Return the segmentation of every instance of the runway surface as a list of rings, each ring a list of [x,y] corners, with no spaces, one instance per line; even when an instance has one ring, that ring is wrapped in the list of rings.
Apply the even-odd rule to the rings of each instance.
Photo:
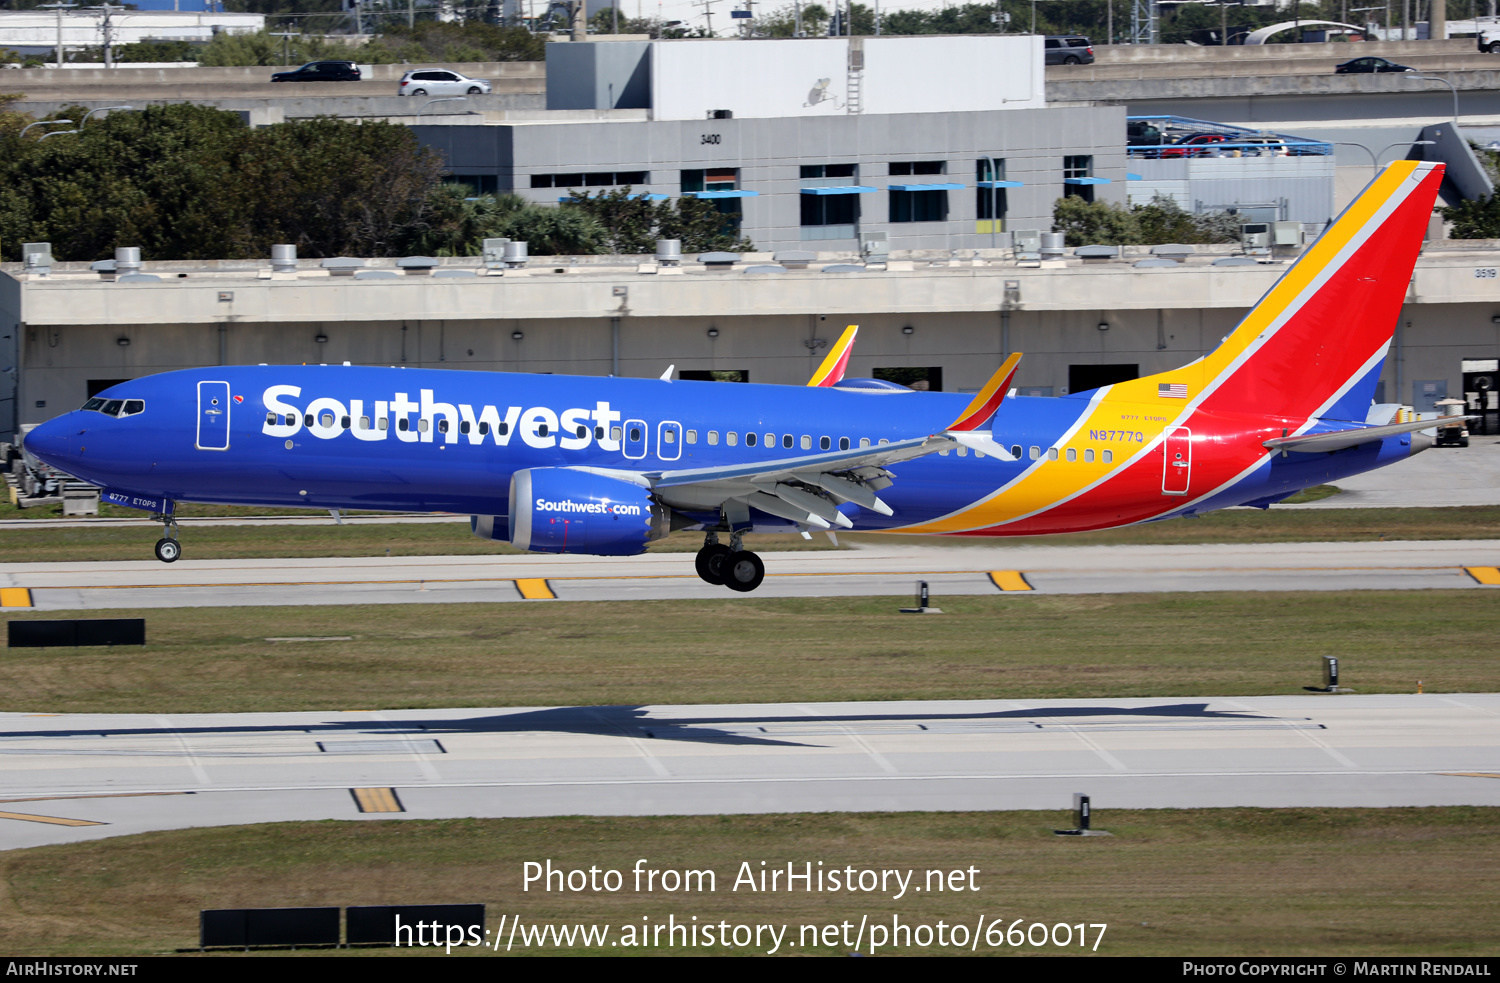
[[[1308,695],[1278,697],[553,708],[209,715],[0,715],[0,848],[9,849],[166,829],[308,819],[704,814],[808,811],[1057,809],[1061,821],[1075,792],[1091,793],[1097,817],[1111,808],[1500,805],[1500,695]]]
[[[892,541],[844,551],[763,553],[768,578],[754,594],[742,596],[703,582],[693,573],[693,554],[654,554],[624,558],[525,555],[519,556],[217,560],[8,563],[0,564],[0,605],[58,610],[246,605],[322,605],[692,599],[738,597],[878,596],[911,595],[918,580],[928,581],[933,596],[1032,592],[1065,594],[1158,591],[1248,590],[1311,591],[1358,589],[1492,589],[1500,585],[1500,541],[1471,541],[1088,547],[1009,547],[979,543],[920,545]]]

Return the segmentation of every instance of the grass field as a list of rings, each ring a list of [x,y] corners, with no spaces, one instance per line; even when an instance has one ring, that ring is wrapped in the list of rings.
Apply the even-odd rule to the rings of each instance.
[[[294,823],[156,833],[0,853],[0,949],[12,955],[151,954],[196,945],[200,908],[485,902],[492,931],[503,914],[529,928],[540,924],[609,926],[609,940],[624,940],[621,928],[664,921],[786,926],[779,955],[846,954],[853,944],[814,945],[803,927],[858,923],[963,926],[970,936],[977,924],[1107,925],[1097,952],[1110,955],[1495,955],[1495,907],[1500,898],[1500,812],[1489,808],[1098,811],[1093,824],[1115,835],[1088,839],[1054,836],[1069,818],[1060,812],[841,814]],[[884,892],[820,893],[732,891],[742,862],[772,866],[913,870],[911,886],[924,885],[929,871],[976,870],[968,891]],[[522,892],[522,863],[550,861],[562,869],[621,870],[620,891]],[[658,870],[713,870],[716,890],[685,893],[635,891],[632,870],[640,857]],[[977,951],[1010,954],[1090,952],[1099,930],[1088,927],[1086,945],[990,948],[982,938]],[[933,944],[886,948],[884,954],[967,954],[972,949]],[[760,954],[772,947],[767,933],[760,946],[679,948],[675,952]],[[673,949],[610,947],[606,942],[595,954],[668,953]],[[551,942],[515,954],[580,951]],[[441,950],[421,949],[416,954],[443,959]]]
[[[1320,681],[1321,655],[1340,657],[1344,684],[1360,692],[1414,692],[1420,679],[1428,692],[1500,691],[1500,661],[1488,657],[1500,619],[1500,591],[1356,591],[944,597],[942,617],[914,618],[896,613],[907,598],[834,598],[466,605],[378,605],[358,607],[186,608],[109,612],[112,617],[146,617],[148,644],[143,648],[15,649],[0,664],[0,710],[23,712],[188,712],[925,699],[1251,695],[1289,693]],[[272,643],[266,637],[353,636],[351,641]],[[58,618],[59,612],[15,612],[13,618]]]

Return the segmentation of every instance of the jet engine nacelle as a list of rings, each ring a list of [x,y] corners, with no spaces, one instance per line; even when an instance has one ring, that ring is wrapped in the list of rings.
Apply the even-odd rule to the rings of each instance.
[[[647,489],[627,481],[574,468],[535,468],[515,472],[510,487],[509,526],[510,542],[518,548],[540,552],[622,556],[643,553],[648,543],[670,532],[669,510],[652,501]]]

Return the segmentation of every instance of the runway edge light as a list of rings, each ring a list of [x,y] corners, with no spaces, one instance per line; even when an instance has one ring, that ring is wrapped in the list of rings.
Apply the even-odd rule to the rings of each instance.
[[[1082,793],[1074,793],[1074,818],[1075,828],[1063,830],[1054,830],[1055,835],[1068,836],[1110,836],[1113,834],[1103,830],[1095,830],[1091,828],[1091,813],[1090,796]]]

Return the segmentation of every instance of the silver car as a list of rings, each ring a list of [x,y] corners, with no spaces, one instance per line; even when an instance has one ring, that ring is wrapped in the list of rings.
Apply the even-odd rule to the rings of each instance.
[[[409,71],[403,75],[398,86],[398,96],[437,96],[490,94],[492,84],[487,80],[470,78],[457,72],[443,69]]]

